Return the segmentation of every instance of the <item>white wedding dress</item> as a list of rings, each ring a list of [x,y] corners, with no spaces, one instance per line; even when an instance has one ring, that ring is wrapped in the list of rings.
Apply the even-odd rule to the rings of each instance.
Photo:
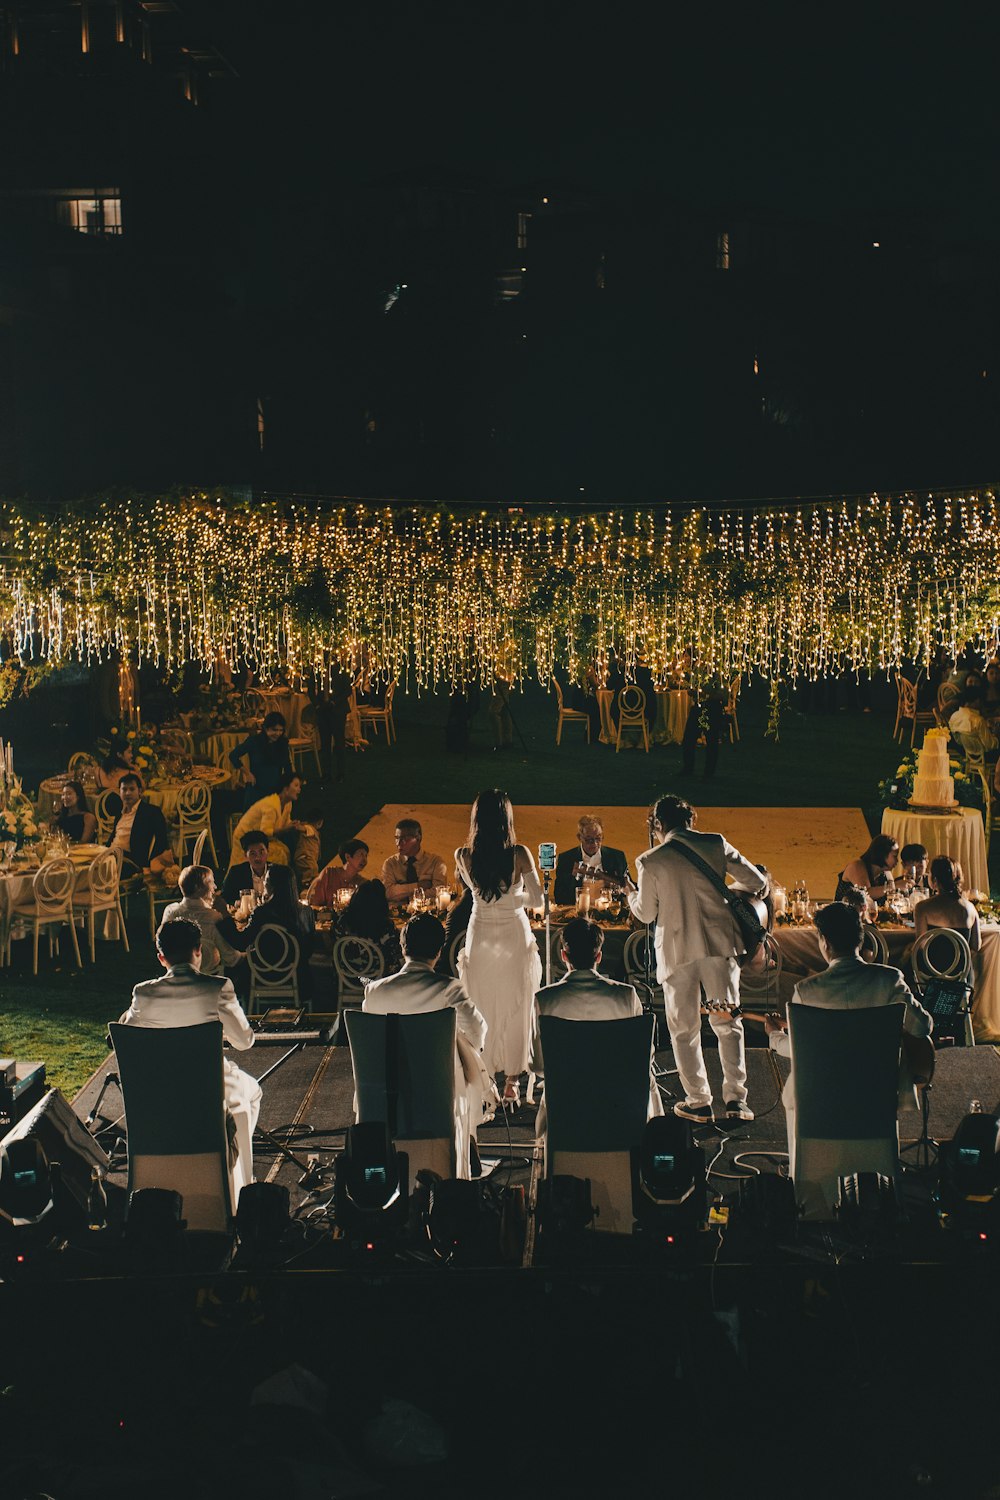
[[[462,873],[473,892],[473,908],[466,936],[466,944],[458,959],[459,974],[470,997],[488,1023],[483,1055],[484,1064],[491,1075],[500,1072],[515,1078],[528,1069],[531,1018],[534,995],[541,985],[542,967],[536,941],[529,924],[525,907],[542,905],[542,891],[535,871],[520,878],[496,900],[482,900],[463,868]]]

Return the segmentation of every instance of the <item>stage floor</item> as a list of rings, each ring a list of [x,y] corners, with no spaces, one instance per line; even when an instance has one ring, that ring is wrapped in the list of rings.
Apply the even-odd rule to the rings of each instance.
[[[703,831],[721,833],[752,862],[765,865],[776,880],[789,888],[802,878],[813,898],[833,898],[838,872],[867,848],[871,838],[861,808],[698,807],[698,827]],[[647,806],[611,806],[589,807],[519,805],[515,810],[518,839],[535,853],[539,842],[553,839],[561,851],[575,845],[578,816],[587,811],[598,812],[603,822],[606,845],[626,851],[633,874],[636,856],[648,847],[646,830]],[[394,853],[393,832],[400,818],[416,818],[423,828],[423,847],[443,857],[451,870],[453,852],[467,842],[469,823],[468,804],[423,804],[419,806],[385,804],[356,834],[370,847],[369,875],[376,874],[387,857]]]
[[[294,1052],[291,1039],[269,1039],[239,1057],[239,1065],[258,1078],[283,1059],[262,1085],[264,1094],[255,1146],[255,1167],[258,1180],[277,1181],[288,1188],[293,1212],[304,1206],[306,1195],[298,1183],[309,1155],[317,1154],[326,1166],[342,1146],[344,1132],[353,1120],[353,1083],[349,1048],[311,1043]],[[753,1152],[753,1167],[765,1172],[778,1172],[787,1149],[786,1124],[780,1094],[789,1065],[768,1049],[750,1045],[747,1051],[750,1103],[757,1118],[735,1132],[712,1129],[697,1133],[712,1165],[708,1186],[725,1197],[733,1196],[751,1169],[734,1159]],[[987,1113],[1000,1107],[1000,1056],[993,1046],[938,1051],[931,1104],[930,1133],[939,1140],[949,1139],[975,1098]],[[539,1165],[534,1147],[536,1106],[522,1103],[516,1114],[498,1117],[479,1131],[480,1156],[500,1159],[496,1182],[523,1185],[529,1194]],[[82,1120],[89,1112],[112,1065],[111,1057],[73,1101],[73,1109]],[[678,1088],[670,1051],[657,1052],[657,1062],[666,1072],[661,1081],[668,1109]],[[120,1096],[113,1086],[105,1095],[100,1117],[110,1124],[122,1114]],[[706,1063],[717,1102],[722,1100],[718,1052],[706,1045]],[[901,1118],[901,1143],[905,1144],[919,1135],[919,1118],[915,1113]],[[125,1170],[110,1175],[111,1185],[125,1189]],[[299,1160],[300,1166],[278,1151],[274,1142],[283,1143]]]

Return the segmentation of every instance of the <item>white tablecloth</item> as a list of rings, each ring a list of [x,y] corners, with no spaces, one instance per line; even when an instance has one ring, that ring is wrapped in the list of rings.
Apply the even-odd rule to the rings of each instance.
[[[881,831],[894,837],[901,847],[910,843],[919,843],[926,847],[930,856],[947,855],[961,864],[966,891],[975,890],[990,893],[984,827],[981,813],[977,809],[963,808],[960,815],[942,816],[886,808],[883,813]]]
[[[690,695],[685,689],[656,689],[656,717],[653,728],[653,738],[656,743],[678,743],[682,741],[692,700]]]

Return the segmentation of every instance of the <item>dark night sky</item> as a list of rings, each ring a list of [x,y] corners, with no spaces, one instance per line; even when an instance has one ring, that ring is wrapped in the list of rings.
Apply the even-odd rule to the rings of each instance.
[[[426,165],[515,180],[552,178],[611,191],[647,188],[693,203],[751,205],[819,215],[945,212],[982,225],[996,216],[997,96],[992,75],[998,28],[985,18],[877,7],[875,17],[841,8],[709,7],[693,22],[668,5],[597,5],[372,4],[356,7],[271,0],[187,0],[239,69],[259,166],[279,191],[313,175],[366,178]]]

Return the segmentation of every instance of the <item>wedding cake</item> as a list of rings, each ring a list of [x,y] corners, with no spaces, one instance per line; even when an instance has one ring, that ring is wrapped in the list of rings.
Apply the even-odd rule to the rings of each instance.
[[[949,758],[949,730],[941,728],[926,731],[923,745],[919,753],[910,804],[917,807],[951,809],[957,807],[954,791],[954,782],[950,773]]]

